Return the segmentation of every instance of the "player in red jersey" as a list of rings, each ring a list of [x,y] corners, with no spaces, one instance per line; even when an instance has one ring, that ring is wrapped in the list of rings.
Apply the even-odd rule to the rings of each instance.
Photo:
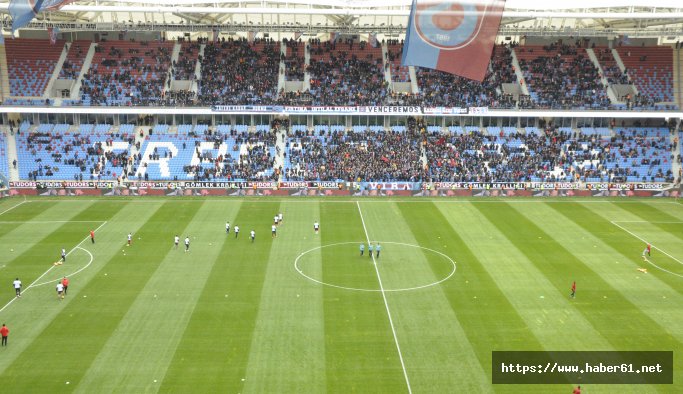
[[[574,281],[571,287],[571,295],[569,295],[573,298],[575,298],[576,288],[576,282]]]

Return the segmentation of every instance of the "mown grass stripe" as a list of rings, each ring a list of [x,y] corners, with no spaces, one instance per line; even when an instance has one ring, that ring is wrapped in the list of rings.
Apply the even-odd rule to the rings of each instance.
[[[268,393],[283,392],[287,393],[324,392],[326,387],[325,354],[325,333],[323,323],[323,290],[320,285],[310,282],[294,270],[293,262],[300,253],[320,246],[320,235],[315,235],[312,226],[315,221],[320,219],[319,202],[313,201],[306,204],[281,203],[284,221],[278,228],[277,238],[272,245],[262,292],[257,320],[252,339],[245,381],[244,392],[257,392]],[[307,273],[319,278],[321,274],[320,250],[306,254],[303,264]]]
[[[454,277],[440,285],[473,348],[481,368],[491,377],[491,351],[496,350],[543,350],[543,346],[530,328],[488,271],[485,262],[480,256],[482,251],[487,245],[464,238],[463,233],[468,231],[474,220],[463,215],[461,204],[432,203],[432,208],[424,211],[416,209],[410,204],[398,203],[400,214],[410,226],[413,235],[420,244],[451,255],[457,262],[458,268]],[[517,391],[521,387],[492,386],[475,391],[494,390],[498,392]],[[550,387],[541,385],[533,388],[546,392]],[[522,386],[526,390],[530,387]]]
[[[4,209],[0,208],[0,212],[5,212],[0,215],[0,222],[11,222],[9,221],[23,222],[27,223],[35,219],[40,215],[44,215],[47,210],[58,204],[54,202],[33,202],[29,203],[28,201],[20,205],[16,203],[9,207]],[[21,226],[20,224],[4,223],[0,223],[0,242],[2,241],[2,237]]]
[[[79,293],[90,296],[86,299],[73,300],[64,307],[61,316],[50,323],[42,334],[33,341],[31,345],[5,372],[7,379],[18,392],[36,391],[41,392],[64,390],[64,379],[75,385],[81,381],[85,372],[119,324],[137,295],[139,290],[154,272],[163,256],[159,254],[156,248],[145,248],[134,243],[132,247],[126,249],[127,254],[115,256],[107,263],[106,268],[111,277],[97,277],[90,281]],[[182,206],[165,205],[154,212],[135,235],[148,241],[152,244],[163,243],[165,236],[164,229],[175,220],[182,222],[189,221],[198,208],[199,204],[186,204]],[[32,364],[37,362],[53,366],[41,368],[44,372],[39,380],[32,379]],[[118,236],[114,242],[125,249],[125,229]]]
[[[166,242],[155,246],[164,257],[157,269],[142,289],[115,331],[88,370],[84,379],[77,387],[77,392],[89,393],[97,391],[125,391],[129,392],[154,391],[159,387],[206,281],[222,245],[226,240],[223,217],[234,217],[241,202],[225,203],[224,209],[219,210],[208,204],[197,202],[201,206],[190,222],[171,222],[165,230]],[[177,249],[173,247],[173,238],[176,233],[182,240],[188,235],[191,239],[190,252],[185,252],[182,243]],[[149,247],[144,239],[136,241],[138,247]],[[119,360],[129,360],[123,366]]]
[[[6,352],[0,359],[0,373],[6,369],[32,342],[52,320],[56,316],[61,312],[61,308],[55,308],[54,302],[55,298],[54,288],[52,284],[32,288],[19,300],[6,308],[1,315],[2,321],[11,325],[13,332],[22,334],[12,336],[12,352]],[[41,280],[48,281],[54,280],[55,282],[64,275],[70,275],[74,270],[82,268],[89,260],[89,256],[80,250],[77,250],[69,256],[68,264],[52,268]],[[78,292],[79,288],[86,284],[99,262],[97,259],[102,256],[97,253],[99,249],[86,246],[94,254],[95,260],[90,268],[82,272],[76,277],[72,277],[72,285],[69,293]],[[47,262],[41,266],[37,266],[33,275],[38,276],[44,274],[51,265]],[[95,211],[99,218],[110,213],[109,208],[104,203]],[[117,212],[119,215],[121,206],[116,206],[111,213]],[[102,227],[98,235],[106,232],[106,227]],[[68,304],[73,299],[69,296],[64,303]],[[43,366],[37,361],[37,366]]]
[[[480,212],[496,225],[499,229],[518,249],[522,251],[553,284],[559,292],[569,292],[569,288],[573,281],[577,281],[577,299],[573,304],[598,331],[602,332],[615,349],[649,350],[663,346],[670,349],[678,348],[680,344],[637,307],[627,300],[621,293],[573,255],[564,247],[525,216],[505,203],[498,204],[474,204]],[[549,204],[552,208],[561,212],[566,209],[566,204]]]
[[[77,215],[91,205],[87,204],[66,210],[65,203],[47,204],[46,203],[31,206],[35,209],[24,212],[11,211],[18,214],[16,221],[22,222],[24,217],[28,218],[25,223],[19,224],[10,223],[0,225],[4,230],[0,237],[0,244],[2,248],[0,256],[0,264],[5,265],[2,269],[8,271],[18,270],[14,275],[22,275],[21,279],[26,283],[31,277],[30,273],[36,264],[43,265],[49,261],[56,261],[60,256],[61,248],[71,249],[76,243],[65,243],[77,239],[79,243],[82,237],[75,238],[63,237],[62,235],[81,229],[83,236],[87,235],[87,229],[89,225],[96,227],[101,223],[89,223],[89,224],[69,222],[71,220],[78,220]],[[37,223],[32,220],[46,221],[44,223]],[[57,234],[60,236],[55,238],[50,235]],[[54,219],[55,223],[47,223]],[[22,207],[31,205],[26,203]],[[34,215],[35,210],[38,214]]]
[[[640,254],[625,255],[614,249],[594,235],[591,231],[600,231],[601,224],[597,223],[589,228],[582,227],[576,222],[581,221],[581,214],[574,215],[570,218],[558,214],[551,208],[546,205],[540,205],[533,210],[515,207],[531,220],[538,224],[541,229],[545,231],[563,245],[572,245],[568,250],[614,288],[619,291],[622,296],[638,308],[643,313],[655,321],[667,332],[679,341],[683,341],[683,333],[677,328],[683,325],[683,316],[675,311],[678,305],[683,304],[683,296],[672,288],[651,275],[646,275],[636,270],[638,265],[630,263]],[[602,226],[609,226],[607,222]]]
[[[373,391],[380,392],[406,392],[406,384],[381,295],[377,292],[363,292],[346,290],[325,286],[323,290],[327,392],[338,393]],[[352,243],[321,249],[321,263],[322,277],[325,282],[371,289],[379,289],[375,271],[371,261],[367,256],[367,248],[363,257],[359,256],[359,244],[366,239],[355,201],[347,204],[333,204],[321,203],[321,237],[323,246],[347,241]]]
[[[442,283],[420,289],[385,293],[393,316],[398,340],[401,346],[407,371],[414,392],[443,392],[456,385],[463,391],[481,392],[490,390],[490,377],[481,366],[460,320],[447,299],[444,284],[454,280],[454,276]],[[383,244],[382,253],[377,263],[385,288],[409,288],[436,282],[448,276],[453,268],[449,259],[437,253],[416,246],[424,246],[420,237],[425,235],[412,226],[412,222],[404,217],[398,204],[361,204],[371,240],[389,241]],[[434,205],[425,205],[417,208],[421,215],[429,217]],[[448,256],[454,252],[435,244],[433,250],[444,252]],[[440,360],[429,368],[422,368],[432,360]],[[391,219],[391,226],[387,226],[387,219]]]
[[[645,243],[631,234],[610,222],[612,220],[631,220],[638,217],[620,205],[605,206],[602,210],[597,211],[586,205],[573,203],[569,203],[561,206],[551,206],[554,210],[583,228],[609,246],[625,255],[634,268],[643,267],[648,265],[642,258],[642,252],[645,247]],[[656,269],[649,269],[648,273],[665,283],[671,288],[676,290],[679,294],[683,294],[683,282],[680,278]],[[627,229],[631,228],[628,223],[619,223]]]
[[[256,203],[244,201],[231,224],[240,226],[241,231],[237,240],[232,233],[223,245],[197,303],[160,388],[160,392],[210,392],[218,388],[225,392],[241,392],[243,389],[251,340],[253,334],[272,242],[266,232],[258,232],[256,244],[249,243],[249,230],[268,227],[279,206],[277,203]]]
[[[503,234],[499,231],[495,224],[482,215],[472,204],[465,204],[457,207],[440,206],[450,220],[451,225],[467,245],[476,247],[477,257],[492,279],[526,325],[528,329],[539,342],[543,349],[552,350],[572,350],[578,343],[592,348],[610,349],[610,345],[602,335],[593,328],[583,315],[572,307],[566,291],[558,291],[545,275]],[[565,332],[561,337],[557,335],[558,328]]]

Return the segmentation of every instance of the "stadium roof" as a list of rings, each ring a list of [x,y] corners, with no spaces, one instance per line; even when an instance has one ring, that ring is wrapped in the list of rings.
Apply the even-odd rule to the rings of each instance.
[[[404,33],[412,0],[375,0],[365,1],[343,0],[216,0],[209,2],[202,0],[99,0],[95,1],[76,1],[63,7],[60,11],[42,12],[28,28],[43,29],[52,25],[60,26],[62,31],[75,30],[129,30],[203,31],[218,30],[223,31],[298,32],[317,34],[322,32],[383,33],[389,36],[398,36]],[[500,35],[555,35],[594,36],[627,35],[631,37],[668,37],[672,39],[683,39],[683,0],[573,0],[569,2],[541,2],[537,0],[507,0]],[[8,29],[11,20],[7,12],[9,0],[0,0],[3,28]]]

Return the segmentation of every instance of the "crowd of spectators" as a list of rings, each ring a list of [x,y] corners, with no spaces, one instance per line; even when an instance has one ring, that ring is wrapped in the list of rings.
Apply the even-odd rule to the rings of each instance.
[[[633,84],[628,70],[621,72],[610,48],[592,47],[601,67],[596,67],[586,53],[587,41],[577,40],[574,44],[560,41],[542,46],[531,45],[521,46],[515,43],[495,45],[486,76],[482,83],[439,71],[416,67],[418,93],[394,91],[385,78],[390,72],[393,82],[410,82],[410,73],[399,64],[404,42],[396,39],[383,40],[380,48],[355,38],[343,36],[330,41],[291,39],[276,41],[269,39],[224,38],[212,41],[204,38],[194,41],[179,39],[181,47],[178,59],[171,61],[172,43],[163,41],[103,41],[98,43],[92,65],[84,76],[79,104],[92,105],[208,106],[221,104],[244,105],[252,104],[311,105],[419,105],[431,107],[472,107],[539,109],[610,109],[655,108],[660,105],[648,94],[618,97],[624,104],[612,105],[601,82],[603,76],[609,84]],[[89,44],[80,42],[72,43],[71,54],[63,64],[59,77],[77,79],[82,63],[73,60],[84,58]],[[503,84],[517,82],[512,55],[513,48],[517,53],[522,73],[531,95],[504,94]],[[201,75],[197,81],[198,92],[170,92],[173,80],[194,81],[197,61],[200,65]],[[304,81],[310,75],[310,89],[290,92],[277,84],[281,73],[287,81]],[[306,52],[310,53],[310,64],[305,64]],[[205,46],[203,57],[198,53]],[[644,54],[639,60],[647,62]]]
[[[166,90],[162,95],[161,99],[156,103],[161,106],[189,106],[193,104],[197,94],[190,90]]]
[[[630,84],[627,72],[622,72],[612,54],[612,50],[608,48],[595,48],[594,52],[602,68],[604,77],[608,80],[609,84]]]
[[[187,165],[183,167],[184,172],[193,176],[195,181],[209,181],[218,179],[264,181],[277,180],[279,176],[278,172],[273,170],[275,158],[271,151],[275,147],[276,135],[274,131],[238,132],[233,129],[229,133],[223,134],[213,132],[209,129],[204,135],[195,140],[195,153],[201,163],[194,165]],[[217,151],[221,144],[228,144],[229,154],[214,156],[211,151],[200,152],[199,146],[202,139],[214,143],[214,147]]]
[[[479,106],[486,106],[494,108],[514,108],[515,103],[512,95],[502,93],[502,84],[516,82],[516,76],[512,67],[511,45],[495,46],[489,67],[483,83],[440,71],[417,67],[417,76],[420,93],[418,100],[422,105],[435,107],[442,106],[458,107]]]
[[[127,142],[129,147],[135,145],[139,148],[139,142],[136,143],[132,135],[116,133],[109,133],[103,136],[85,134],[65,135],[60,133],[35,132],[24,135],[21,148],[26,150],[25,154],[30,155],[35,164],[31,164],[32,168],[28,173],[29,179],[38,180],[38,178],[53,177],[60,179],[60,167],[76,168],[76,171],[67,171],[73,174],[73,179],[78,181],[98,179],[112,179],[122,181],[135,174],[135,166],[139,164],[142,156],[130,154],[130,149],[114,151],[106,148],[111,147],[114,141],[122,141]]]
[[[430,133],[426,140],[426,155],[429,168],[430,181],[471,182],[506,182],[529,181],[533,178],[545,181],[558,181],[566,174],[555,174],[553,171],[557,165],[561,165],[561,154],[562,146],[570,136],[554,129],[549,129],[542,133],[536,134],[513,133],[506,136],[488,135],[478,131],[465,134],[459,134],[447,136],[440,133]]]
[[[290,133],[287,149],[289,153],[288,159],[291,165],[282,173],[285,180],[362,181],[409,181],[418,182],[424,179],[424,167],[421,157],[420,138],[415,127],[409,127],[406,132],[388,131],[372,131],[368,129],[363,131],[321,131],[317,133],[313,131],[299,131]]]
[[[384,78],[384,72],[381,51],[368,45],[365,41],[357,42],[352,39],[347,39],[339,43],[332,41],[321,42],[317,40],[309,41],[309,48],[311,56],[311,62],[308,68],[311,76],[310,82],[313,99],[313,105],[382,105],[387,94],[387,84]]]
[[[134,105],[138,106],[157,105],[162,95],[170,63],[171,53],[169,46],[151,44],[145,40],[133,45],[127,45],[123,49],[115,44],[100,43],[95,49],[102,61],[92,65],[85,75],[81,89],[82,101],[87,102],[91,105]]]
[[[204,106],[219,105],[270,104],[274,103],[277,95],[277,83],[280,55],[278,42],[271,39],[258,39],[251,43],[245,39],[223,39],[219,42],[213,42],[206,44],[201,62],[201,78],[199,86],[198,104]]]
[[[286,52],[280,56],[285,68],[285,78],[289,81],[303,81],[306,69],[304,52],[305,50],[305,44],[300,40],[288,39],[283,39],[282,43],[286,48]]]
[[[198,54],[200,46],[200,42],[195,41],[187,43],[182,43],[177,62],[173,61],[170,71],[173,79],[176,80],[195,80],[195,72],[197,60],[201,61],[201,56]]]
[[[601,83],[599,72],[587,55],[584,48],[575,45],[558,42],[543,46],[540,53],[534,53],[532,59],[524,58],[520,60],[520,65],[532,96],[532,100],[537,108],[567,109],[578,108],[607,108],[611,104]],[[518,47],[516,50],[522,53],[526,51],[533,53],[533,48]]]

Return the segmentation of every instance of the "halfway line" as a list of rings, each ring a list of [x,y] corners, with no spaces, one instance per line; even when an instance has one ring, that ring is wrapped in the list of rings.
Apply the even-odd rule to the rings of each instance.
[[[393,336],[406,382],[408,391],[409,394],[412,394],[412,391],[399,343],[388,304],[385,292],[378,268],[375,258],[375,256],[371,254],[373,262],[380,288],[390,324]],[[370,242],[369,237],[362,213],[359,202],[357,200],[356,203],[368,244],[369,246]]]

